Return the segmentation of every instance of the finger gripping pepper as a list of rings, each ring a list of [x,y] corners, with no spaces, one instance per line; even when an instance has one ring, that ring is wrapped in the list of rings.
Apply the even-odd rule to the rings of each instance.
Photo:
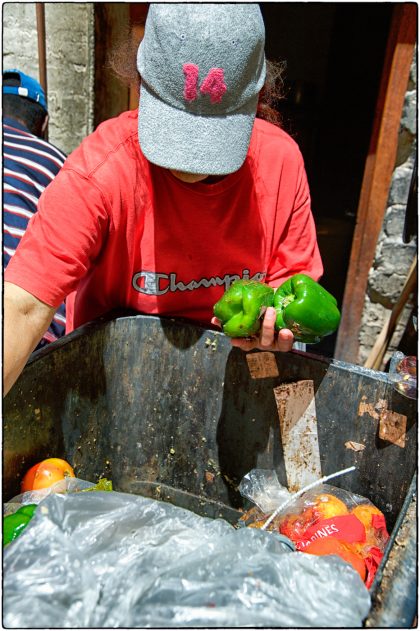
[[[6,545],[18,537],[30,521],[37,507],[36,503],[23,506],[14,513],[6,516],[3,519],[3,545]]]
[[[317,343],[324,337],[333,333],[338,327],[340,320],[340,312],[338,308],[336,299],[318,283],[305,274],[296,274],[278,288],[274,296],[274,306],[277,312],[276,323],[276,329],[288,328],[293,332],[295,339],[307,343]]]
[[[249,280],[236,280],[223,295],[221,299],[214,305],[214,315],[221,321],[224,333],[230,337],[245,337],[253,335],[259,331],[261,323],[260,319],[267,307],[273,305],[274,290],[269,286],[257,281]]]

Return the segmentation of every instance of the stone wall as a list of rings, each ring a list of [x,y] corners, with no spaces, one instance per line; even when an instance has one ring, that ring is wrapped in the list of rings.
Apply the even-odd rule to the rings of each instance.
[[[417,250],[417,240],[413,239],[407,244],[403,242],[403,233],[407,200],[416,157],[417,109],[416,87],[417,79],[416,56],[414,57],[403,110],[398,142],[397,158],[393,176],[383,225],[378,241],[374,262],[369,274],[368,286],[359,340],[360,344],[359,363],[364,364],[387,317],[400,294]],[[385,363],[399,344],[414,305],[410,302],[404,310],[385,358]]]
[[[92,3],[47,3],[45,5],[48,104],[50,113],[49,140],[67,154],[78,146],[83,138],[93,130],[94,44],[94,16]],[[17,68],[39,80],[38,59],[38,47],[35,3],[8,2],[3,5],[3,69]]]

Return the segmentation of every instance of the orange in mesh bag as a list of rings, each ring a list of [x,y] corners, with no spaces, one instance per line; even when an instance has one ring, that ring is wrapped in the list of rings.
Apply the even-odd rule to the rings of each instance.
[[[330,487],[324,492],[327,485],[323,485],[322,491],[312,490],[306,493],[279,515],[278,530],[292,540],[298,550],[314,554],[337,554],[352,564],[362,577],[367,587],[371,586],[376,572],[383,555],[385,545],[389,538],[384,517],[381,511],[368,500],[338,488]],[[340,546],[331,545],[331,552],[326,544],[318,544],[324,540],[332,540],[339,542]],[[364,578],[360,568],[360,558],[366,567]]]
[[[329,537],[324,539],[318,539],[310,543],[304,550],[307,553],[317,555],[335,555],[340,556],[343,560],[352,565],[354,569],[358,572],[362,580],[366,581],[367,571],[365,563],[361,555],[352,550],[352,547],[341,542],[333,537]]]
[[[318,555],[336,554],[352,565],[358,572],[367,587],[371,586],[389,537],[384,516],[381,511],[368,500],[353,493],[324,484],[305,493],[284,509],[271,523],[269,530],[276,530],[293,541],[298,551]],[[269,515],[265,515],[257,509],[253,508],[240,519],[247,525],[254,527],[262,527]]]

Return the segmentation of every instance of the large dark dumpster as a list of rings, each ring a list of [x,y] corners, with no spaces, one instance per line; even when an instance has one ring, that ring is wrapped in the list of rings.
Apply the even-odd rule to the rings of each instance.
[[[320,472],[324,476],[354,464],[357,470],[339,479],[338,485],[370,499],[384,512],[392,539],[372,591],[372,617],[365,622],[369,626],[411,626],[416,605],[415,517],[411,506],[415,491],[417,452],[416,403],[395,391],[386,374],[296,351],[286,354],[257,352],[246,354],[234,348],[223,334],[186,323],[154,317],[134,315],[102,320],[85,326],[47,348],[33,354],[24,371],[4,402],[3,496],[6,500],[19,492],[19,480],[31,465],[49,456],[63,457],[74,465],[77,477],[95,482],[100,475],[112,479],[115,490],[147,495],[172,502],[205,515],[235,520],[244,502],[236,487],[244,475],[254,468],[275,469],[282,485],[290,482],[290,445],[283,444],[278,392],[286,387],[286,406],[301,389],[314,392],[311,422],[316,421]],[[296,467],[305,467],[305,456],[296,453]],[[405,602],[402,615],[400,592],[404,594]]]

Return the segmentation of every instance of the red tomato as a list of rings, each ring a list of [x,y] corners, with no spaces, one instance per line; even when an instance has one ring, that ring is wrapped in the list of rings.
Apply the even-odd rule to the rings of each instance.
[[[310,543],[304,550],[305,553],[317,555],[336,555],[340,557],[345,561],[353,566],[353,567],[359,574],[363,581],[365,581],[366,575],[366,567],[364,561],[361,556],[356,553],[343,543],[331,537],[318,539]]]
[[[69,477],[76,477],[72,467],[64,460],[59,458],[50,458],[42,461],[29,469],[22,480],[21,485],[21,493],[25,492],[47,488],[59,481]]]

